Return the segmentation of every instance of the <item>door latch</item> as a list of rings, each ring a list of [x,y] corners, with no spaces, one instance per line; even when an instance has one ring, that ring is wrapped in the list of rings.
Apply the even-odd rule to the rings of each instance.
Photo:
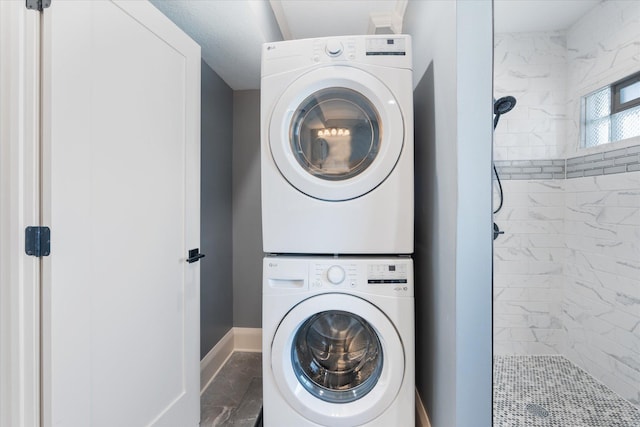
[[[199,253],[199,248],[195,248],[188,251],[188,257],[186,261],[189,263],[193,263],[199,261],[200,259],[205,257],[205,254],[203,254]]]

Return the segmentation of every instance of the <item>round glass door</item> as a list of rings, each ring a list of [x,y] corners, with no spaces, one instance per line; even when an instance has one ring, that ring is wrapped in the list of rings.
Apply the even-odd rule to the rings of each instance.
[[[343,311],[332,310],[319,313],[306,320],[296,334],[292,346],[292,363],[296,376],[305,389],[318,398],[332,403],[346,403],[354,401],[366,395],[376,384],[380,376],[383,364],[383,354],[380,342],[375,332],[369,324],[359,316]]]
[[[321,425],[336,427],[347,427],[366,424],[383,413],[396,398],[404,378],[406,365],[403,345],[397,330],[389,318],[372,303],[353,295],[327,293],[308,298],[300,302],[288,312],[278,325],[271,343],[270,364],[272,378],[288,404],[307,419]]]
[[[268,144],[274,163],[286,181],[300,192],[317,199],[329,201],[342,201],[354,199],[364,195],[378,187],[393,171],[401,155],[405,140],[405,128],[401,110],[395,97],[387,85],[371,74],[355,67],[337,66],[326,66],[307,72],[289,84],[275,103],[269,119]]]
[[[381,131],[380,117],[374,105],[359,93],[351,89],[332,87],[318,91],[306,98],[295,112],[291,122],[290,137],[291,149],[300,166],[316,177],[327,180],[345,180],[357,175],[371,165],[379,152]]]

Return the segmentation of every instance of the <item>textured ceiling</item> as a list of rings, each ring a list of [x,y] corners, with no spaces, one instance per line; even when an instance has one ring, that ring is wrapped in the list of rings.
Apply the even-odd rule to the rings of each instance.
[[[400,29],[407,2],[428,1],[421,0],[149,0],[159,9],[195,40],[202,48],[202,58],[233,90],[258,89],[260,84],[261,47],[262,43],[287,39],[355,34],[365,34],[373,32],[372,19],[384,21],[385,17],[394,16]],[[495,32],[548,31],[566,29],[601,0],[494,0]],[[418,54],[421,50],[414,43],[414,49]]]
[[[226,0],[205,1],[201,0],[151,0],[151,3],[166,15],[202,47],[202,59],[234,90],[259,89],[261,48],[263,43],[283,39],[268,1]]]
[[[406,5],[406,0],[377,0],[373,1],[359,0],[270,0],[273,9],[285,39],[296,39],[331,36],[367,34],[370,29],[370,16],[384,16],[394,14],[398,8],[399,14],[404,14],[404,9]]]
[[[496,33],[515,32],[526,32],[560,30],[567,29],[587,12],[601,2],[600,0],[494,0],[494,28]]]
[[[286,29],[289,38],[296,39],[310,37],[353,34],[366,34],[370,29],[370,13],[382,18],[398,10],[403,13],[407,0],[207,0],[149,0],[201,46],[203,59],[233,90],[258,89],[260,82],[261,45],[266,42],[283,40],[280,24]],[[280,13],[277,21],[271,5]]]

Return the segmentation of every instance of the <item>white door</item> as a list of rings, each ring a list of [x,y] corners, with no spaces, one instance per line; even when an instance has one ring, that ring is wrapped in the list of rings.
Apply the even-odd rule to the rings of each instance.
[[[43,417],[45,426],[84,427],[197,426],[199,421],[199,265],[185,262],[188,250],[199,246],[200,151],[199,146],[200,48],[148,2],[132,1],[55,1],[43,14],[43,224],[51,227],[51,255],[43,259]]]

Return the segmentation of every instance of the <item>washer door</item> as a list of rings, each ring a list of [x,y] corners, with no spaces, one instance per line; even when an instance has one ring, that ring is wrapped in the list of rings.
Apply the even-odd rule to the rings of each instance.
[[[387,178],[397,163],[404,143],[404,125],[402,115],[396,100],[389,88],[371,74],[356,68],[344,66],[330,66],[311,71],[301,76],[288,87],[278,101],[272,113],[269,130],[269,145],[274,160],[283,177],[299,191],[312,197],[329,201],[341,201],[359,197],[373,190]]]
[[[374,419],[384,412],[397,396],[403,380],[405,368],[405,355],[399,335],[391,321],[374,305],[356,296],[344,294],[322,294],[303,301],[293,308],[281,322],[274,336],[271,348],[271,366],[277,386],[289,405],[305,418],[318,424],[338,427],[364,424]]]

